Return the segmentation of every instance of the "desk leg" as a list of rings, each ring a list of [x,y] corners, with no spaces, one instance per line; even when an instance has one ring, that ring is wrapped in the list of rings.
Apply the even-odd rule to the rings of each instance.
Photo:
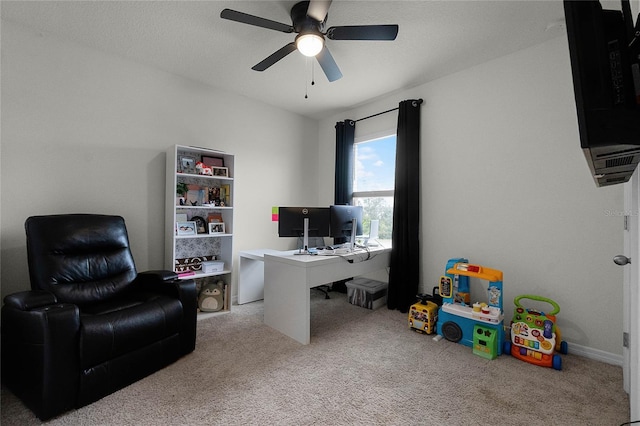
[[[305,268],[299,268],[279,262],[265,260],[264,317],[264,323],[303,344],[309,344],[310,338],[310,290],[306,283]]]
[[[238,269],[239,273],[238,284],[238,305],[263,299],[264,279],[264,261],[253,259],[240,256]]]

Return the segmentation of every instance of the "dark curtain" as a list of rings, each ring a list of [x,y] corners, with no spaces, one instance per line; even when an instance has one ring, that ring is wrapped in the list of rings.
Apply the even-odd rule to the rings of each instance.
[[[354,156],[353,151],[354,145],[355,125],[355,121],[351,120],[347,120],[336,123],[336,144],[335,167],[335,191],[334,204],[351,204],[352,200],[353,186],[353,180]]]
[[[422,99],[402,101],[399,105],[396,150],[395,181],[394,198],[392,245],[387,304],[388,308],[408,312],[409,307],[415,303],[419,285],[420,260],[419,245],[420,193],[420,107]]]
[[[336,122],[336,140],[334,204],[352,204],[353,195],[354,146],[355,130],[355,120],[346,120],[341,122]],[[342,280],[333,283],[331,287],[332,291],[347,293],[346,280]],[[333,243],[340,244],[346,242],[346,238],[335,238]]]

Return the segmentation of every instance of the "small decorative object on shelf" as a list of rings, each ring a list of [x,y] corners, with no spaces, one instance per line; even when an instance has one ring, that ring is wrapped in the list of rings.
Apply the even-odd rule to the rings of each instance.
[[[177,205],[184,205],[186,200],[186,196],[189,190],[188,186],[187,184],[182,182],[178,182],[176,186]]]
[[[203,310],[199,299],[198,307],[202,313],[227,312],[231,309],[231,289],[233,265],[233,229],[234,211],[233,204],[235,156],[231,154],[211,149],[181,145],[174,145],[167,150],[166,163],[165,267],[178,273],[180,278],[194,278],[199,289],[211,283],[219,285],[220,298],[215,309],[208,304]]]
[[[216,260],[216,256],[202,256],[198,257],[183,258],[175,259],[174,268],[175,272],[179,273],[188,272],[203,272],[203,265]]]
[[[213,174],[212,167],[206,165],[205,163],[201,162],[196,162],[196,168],[195,166],[196,172],[200,175],[204,175],[213,176]]]

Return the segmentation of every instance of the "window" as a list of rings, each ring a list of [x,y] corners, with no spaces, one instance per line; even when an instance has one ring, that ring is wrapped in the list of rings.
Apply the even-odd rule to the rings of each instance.
[[[391,240],[394,192],[395,170],[396,134],[387,134],[386,136],[355,141],[354,148],[355,168],[353,176],[353,204],[363,206],[363,232],[368,235],[371,220],[379,219],[379,240]]]

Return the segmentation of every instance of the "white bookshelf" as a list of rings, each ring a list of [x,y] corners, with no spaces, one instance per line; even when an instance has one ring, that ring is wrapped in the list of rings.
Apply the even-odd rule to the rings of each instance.
[[[199,313],[199,320],[224,312],[229,312],[231,308],[231,291],[233,263],[233,212],[234,190],[234,155],[224,152],[206,148],[176,145],[167,150],[166,165],[165,268],[178,272],[183,279],[191,278],[195,279],[199,290],[204,283],[221,281],[225,282],[224,291],[224,306],[222,310],[214,313]],[[195,220],[205,226],[192,235],[178,235],[176,224],[185,218],[189,222]],[[204,175],[194,168],[195,162],[202,162],[204,156],[209,158],[206,162],[218,164],[213,170],[216,175]],[[206,273],[201,270],[201,263],[208,260],[224,261],[224,267],[222,271]],[[224,233],[209,234],[208,227],[209,221],[224,223]],[[189,191],[185,194],[177,194],[178,184],[186,185]],[[185,272],[194,274],[181,276]]]

